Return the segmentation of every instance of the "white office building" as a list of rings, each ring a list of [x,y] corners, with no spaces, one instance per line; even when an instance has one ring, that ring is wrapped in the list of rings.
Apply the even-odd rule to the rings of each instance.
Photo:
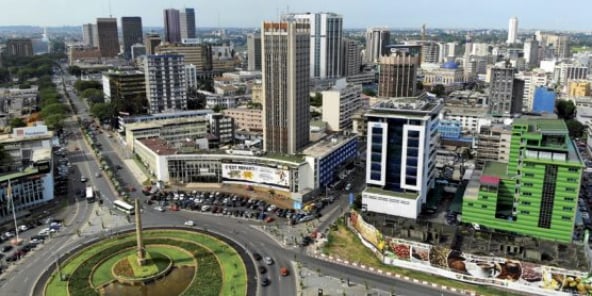
[[[184,59],[183,55],[171,54],[165,54],[161,55],[148,55],[145,63],[146,91],[149,107],[149,113],[156,113],[185,110],[187,109],[187,95],[186,97],[187,84],[185,76]]]
[[[509,19],[508,37],[507,40],[508,45],[509,44],[513,44],[517,42],[518,30],[518,19],[517,17],[513,17]]]
[[[362,103],[361,99],[362,87],[361,85],[348,84],[344,78],[338,80],[332,89],[322,92],[323,107],[322,112],[322,121],[327,123],[327,128],[332,131],[339,131],[347,129],[351,130],[352,126],[352,117],[354,113],[360,110]]]

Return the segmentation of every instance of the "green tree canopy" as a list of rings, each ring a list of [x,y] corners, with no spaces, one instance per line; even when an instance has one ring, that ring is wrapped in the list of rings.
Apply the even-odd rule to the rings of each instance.
[[[583,136],[586,128],[583,124],[578,121],[574,119],[570,119],[565,121],[568,129],[569,130],[569,134],[571,138],[579,138]]]
[[[95,117],[102,121],[108,119],[112,117],[114,113],[113,107],[111,104],[107,103],[96,103],[94,104],[93,104],[90,111]]]
[[[101,90],[93,88],[87,88],[81,92],[80,96],[84,98],[88,99],[89,104],[92,105],[98,103],[103,103],[104,101],[103,93]]]
[[[80,76],[82,73],[82,71],[80,67],[73,65],[71,66],[69,66],[68,69],[67,69],[70,74],[76,76]]]
[[[51,114],[47,116],[42,117],[45,123],[48,127],[50,129],[58,129],[63,127],[63,122],[65,118],[66,117],[62,114]]]
[[[24,127],[26,126],[26,122],[21,118],[17,117],[11,119],[9,125],[10,123],[11,128]]]
[[[572,119],[575,117],[575,112],[576,108],[572,100],[564,100],[560,99],[556,101],[556,112],[559,118],[567,120]]]
[[[374,89],[364,88],[362,92],[364,93],[362,94],[372,97],[376,96],[376,91],[372,90]]]
[[[40,112],[43,119],[46,120],[46,118],[52,115],[64,115],[66,112],[66,106],[60,103],[55,103],[47,105],[46,106],[42,108],[41,112]]]
[[[321,107],[322,105],[322,94],[318,92],[316,92],[315,95],[310,97],[310,105],[316,107]]]
[[[431,88],[431,93],[434,93],[437,97],[441,97],[445,95],[446,89],[444,85],[440,84],[437,84]]]
[[[97,89],[102,89],[102,85],[100,82],[96,81],[89,81],[77,80],[74,84],[74,88],[79,92],[81,92],[85,90],[86,89],[92,88]]]

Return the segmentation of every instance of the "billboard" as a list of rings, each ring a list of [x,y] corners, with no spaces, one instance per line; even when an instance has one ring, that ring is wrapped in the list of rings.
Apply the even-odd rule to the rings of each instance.
[[[282,187],[290,188],[290,172],[286,169],[280,169],[257,165],[241,164],[222,164],[222,176],[224,180],[231,180],[248,182],[266,184]]]
[[[363,220],[360,214],[352,210],[350,213],[350,223],[358,232],[363,238],[379,250],[383,251],[385,243],[381,233],[372,225]]]

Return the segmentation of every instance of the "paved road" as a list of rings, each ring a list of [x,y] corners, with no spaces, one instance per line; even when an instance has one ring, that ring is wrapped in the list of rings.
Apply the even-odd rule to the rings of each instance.
[[[146,226],[182,225],[184,221],[191,219],[195,221],[199,227],[231,237],[251,251],[274,258],[275,263],[268,267],[267,275],[271,281],[271,285],[260,290],[260,295],[296,295],[294,276],[279,277],[279,266],[290,267],[290,261],[295,260],[313,270],[319,270],[324,274],[342,278],[348,278],[353,282],[366,283],[371,287],[390,291],[394,285],[398,295],[454,295],[429,288],[370,273],[350,267],[324,261],[307,256],[304,248],[283,248],[269,235],[242,219],[191,212],[157,212],[148,206],[143,213],[143,220]],[[76,234],[77,227],[82,226],[90,215],[90,207],[80,202],[72,206],[74,212],[71,219],[72,226],[57,235],[42,248],[23,259],[7,277],[1,287],[3,293],[10,295],[31,294],[32,283],[48,265],[54,264],[56,256],[92,237],[79,238]],[[89,151],[78,153],[74,161],[80,170],[104,197],[107,208],[116,195],[103,178],[96,178],[94,172],[100,171]],[[103,134],[98,134],[97,139],[103,146],[103,153],[111,158],[112,162],[123,166],[123,162],[118,153],[119,149],[114,149],[113,142]],[[136,180],[128,170],[124,169],[118,172],[124,182],[140,190],[142,180]],[[80,117],[85,117],[87,108],[74,94],[70,94]],[[321,227],[328,226],[341,211],[336,211],[332,217],[327,217]],[[347,198],[342,197],[335,205],[344,208]],[[139,190],[131,193],[132,197],[144,199]],[[78,144],[83,151],[87,149],[78,138]],[[66,75],[67,80],[73,79]]]

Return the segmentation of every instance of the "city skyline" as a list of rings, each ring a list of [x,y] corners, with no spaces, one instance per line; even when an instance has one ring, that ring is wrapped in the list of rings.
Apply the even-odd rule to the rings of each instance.
[[[34,0],[7,0],[4,6],[8,7],[0,20],[0,26],[34,25],[39,26],[75,26],[90,22],[99,17],[141,16],[145,26],[163,26],[162,11],[167,8],[194,8],[196,12],[196,27],[259,27],[264,20],[278,20],[281,14],[288,11],[293,13],[314,12],[332,12],[343,15],[345,28],[364,28],[372,26],[386,26],[392,28],[418,28],[425,23],[430,28],[470,29],[483,28],[507,30],[508,19],[515,15],[520,21],[520,30],[533,29],[583,31],[591,27],[584,9],[573,9],[579,7],[585,7],[587,3],[583,0],[571,0],[559,2],[527,0],[523,1],[500,0],[493,5],[485,3],[476,3],[466,0],[450,0],[444,5],[433,7],[441,3],[430,0],[421,0],[394,4],[386,0],[373,0],[365,4],[355,3],[345,4],[341,1],[331,0],[320,2],[309,0],[295,2],[287,0],[271,2],[263,0],[246,1],[222,0],[214,2],[200,1],[191,2],[174,0],[147,6],[141,0],[130,0],[123,2],[117,2],[105,0],[87,3],[71,0],[48,1]],[[76,14],[64,15],[64,11],[76,11]],[[465,13],[470,6],[474,13]]]

